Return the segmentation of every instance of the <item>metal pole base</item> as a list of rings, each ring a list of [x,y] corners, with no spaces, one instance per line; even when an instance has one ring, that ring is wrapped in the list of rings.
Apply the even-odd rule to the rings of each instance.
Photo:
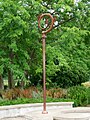
[[[43,111],[42,114],[48,114],[48,112],[47,111]]]

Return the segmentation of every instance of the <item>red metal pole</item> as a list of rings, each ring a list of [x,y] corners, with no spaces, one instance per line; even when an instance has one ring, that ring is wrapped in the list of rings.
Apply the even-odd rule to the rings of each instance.
[[[52,14],[47,13],[40,15],[38,18],[38,26],[42,31],[42,43],[43,57],[43,112],[41,113],[45,114],[49,113],[46,111],[46,75],[45,62],[46,61],[45,58],[45,47],[46,33],[47,33],[51,31],[53,27],[54,21],[55,23],[55,18],[52,17],[54,16],[50,15]],[[42,27],[40,24],[41,19],[44,17],[47,16],[51,19],[51,23],[49,26],[48,19],[46,19],[46,24],[47,24],[46,28]],[[49,28],[48,29],[48,27],[49,27]]]
[[[42,33],[42,40],[43,54],[43,112],[41,113],[45,114],[49,113],[46,111],[46,74],[45,61],[46,61],[45,54],[45,41],[46,37],[45,33]]]

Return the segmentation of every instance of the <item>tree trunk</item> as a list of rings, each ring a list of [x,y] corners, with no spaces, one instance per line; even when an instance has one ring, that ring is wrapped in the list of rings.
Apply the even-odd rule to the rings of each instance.
[[[10,69],[8,69],[8,85],[9,89],[14,88],[14,84],[13,75]]]
[[[4,85],[2,77],[2,75],[0,75],[0,90],[3,90],[4,89]]]
[[[9,89],[14,88],[14,84],[13,75],[12,71],[9,69],[8,70],[8,85]],[[13,59],[14,55],[12,51],[13,50],[10,50],[9,57],[11,61],[10,60],[11,64],[13,64]]]

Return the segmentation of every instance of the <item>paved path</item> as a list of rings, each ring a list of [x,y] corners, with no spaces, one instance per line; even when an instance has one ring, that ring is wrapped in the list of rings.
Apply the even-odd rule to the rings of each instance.
[[[16,117],[9,117],[0,119],[1,120],[32,120],[32,117],[28,116],[30,117],[24,116],[18,116]]]
[[[2,120],[26,120],[26,118],[24,117],[19,116],[17,117],[5,118],[0,119]]]
[[[64,113],[61,112],[62,111],[62,109],[54,109],[54,110],[48,110],[48,114],[42,114],[42,112],[40,111],[33,112],[31,114],[32,115],[32,120],[53,120],[53,116],[54,118],[59,116],[61,117],[61,116],[65,116],[66,115],[67,118],[68,118],[68,120],[69,120],[69,118],[76,118],[75,120],[90,120],[90,113],[75,113],[75,114],[74,113],[66,113],[65,115]],[[64,110],[69,110],[69,109],[63,109],[63,112]],[[62,120],[61,118],[60,120]],[[65,119],[66,120],[65,118],[63,120]],[[89,119],[86,119],[89,118]],[[88,116],[89,116],[89,117]],[[63,117],[62,117],[63,118]],[[78,118],[79,118],[79,119]],[[84,119],[83,119],[84,118]],[[59,119],[58,120],[59,120]],[[71,120],[71,119],[70,120]],[[73,120],[74,120],[74,119]]]
[[[53,120],[53,115],[58,115],[60,110],[61,109],[58,109],[54,110],[48,110],[48,114],[42,114],[42,111],[37,111],[24,114],[26,115],[15,117],[10,118],[6,118],[0,119],[1,120]]]
[[[56,108],[52,110],[48,110],[48,114],[42,114],[42,111],[37,111],[31,112],[24,114],[21,116],[16,117],[12,118],[6,118],[0,119],[1,120],[53,120],[54,115],[56,117],[57,117],[61,115],[65,115],[62,113],[62,110],[65,111],[63,110],[68,110],[70,109],[59,109],[61,108],[57,109]],[[80,113],[82,117],[82,115],[85,116],[83,115],[87,116],[90,115],[90,113]],[[71,114],[73,115],[72,112]],[[68,114],[67,112],[66,114]],[[78,114],[78,113],[77,112],[77,114]],[[89,118],[89,120],[90,120],[90,119]]]

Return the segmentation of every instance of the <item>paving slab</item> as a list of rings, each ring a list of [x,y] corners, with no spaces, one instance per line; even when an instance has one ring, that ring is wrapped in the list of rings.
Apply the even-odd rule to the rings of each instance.
[[[31,113],[32,117],[32,120],[90,120],[90,113],[63,113],[62,114],[62,110],[64,111],[64,110],[66,110],[66,109],[53,109],[54,110],[50,110],[49,109],[48,114],[42,114],[42,112],[40,111],[36,111]],[[68,108],[67,111],[68,110],[69,110]]]
[[[73,114],[72,112],[70,113],[62,113],[62,111],[66,111],[73,110],[73,107],[72,109],[70,108],[60,108],[56,107],[58,108],[47,109],[48,114],[42,114],[42,110],[30,111],[31,112],[26,111],[28,112],[23,112],[22,116],[10,117],[12,118],[9,117],[0,119],[1,120],[90,120],[90,113],[88,110],[89,113],[86,113],[85,110],[86,110],[90,109],[88,108],[89,107],[85,108],[84,112],[82,113],[77,113],[75,110]],[[80,112],[80,107],[79,110]],[[66,115],[66,119],[65,117]]]
[[[1,120],[32,120],[32,117],[28,116],[30,117],[26,116],[18,116],[16,117],[8,117],[0,119]]]
[[[4,106],[0,106],[0,119],[7,117],[7,118],[12,117],[16,117],[24,114],[28,112],[30,113],[34,111],[42,111],[43,105],[43,103],[35,103],[33,104],[26,104],[14,105]],[[52,110],[57,109],[60,108],[58,109],[67,108],[72,108],[73,104],[73,102],[54,102],[52,103],[47,103],[47,110],[54,109]]]
[[[62,114],[52,118],[54,119],[52,120],[90,120],[90,113],[68,113],[66,114]]]

